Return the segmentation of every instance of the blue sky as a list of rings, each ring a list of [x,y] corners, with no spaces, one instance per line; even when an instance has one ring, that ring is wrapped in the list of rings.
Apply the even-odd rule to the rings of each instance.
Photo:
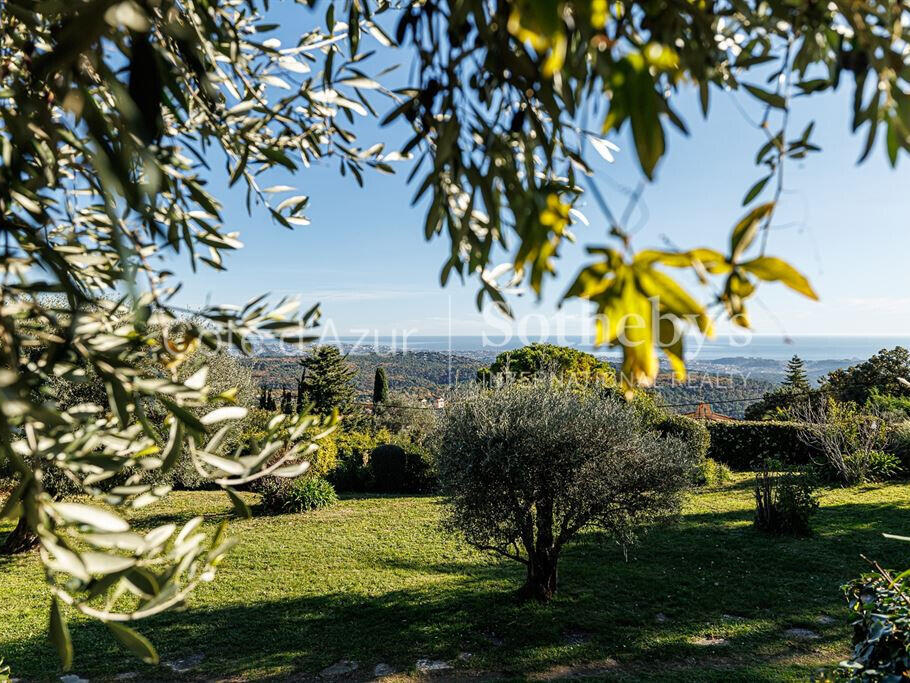
[[[262,210],[246,215],[242,192],[229,191],[219,179],[212,188],[226,207],[226,226],[239,231],[246,248],[227,258],[228,273],[179,271],[185,281],[179,302],[192,307],[207,303],[240,303],[263,292],[300,297],[304,306],[321,301],[324,318],[342,335],[366,328],[381,334],[477,334],[492,326],[475,308],[476,281],[452,281],[443,290],[438,274],[448,247],[443,240],[424,242],[422,209],[409,206],[414,189],[405,182],[409,167],[400,163],[398,175],[367,174],[363,190],[330,163],[291,175],[275,174],[274,181],[294,185],[310,197],[310,226],[289,231],[272,224]],[[787,186],[767,252],[785,257],[809,277],[822,301],[814,303],[777,285],[763,285],[751,309],[755,332],[770,334],[910,334],[910,291],[908,273],[910,237],[906,224],[910,204],[908,159],[891,170],[880,145],[862,166],[855,165],[864,138],[849,133],[851,85],[845,78],[837,93],[805,99],[795,105],[791,130],[794,135],[813,117],[817,122],[814,138],[824,151],[787,167]],[[709,120],[702,120],[694,90],[684,91],[676,106],[691,130],[688,138],[671,131],[667,154],[643,196],[648,215],[635,236],[635,247],[661,246],[664,234],[680,247],[709,246],[724,250],[732,224],[743,214],[741,197],[761,172],[752,163],[763,134],[751,127],[731,100],[735,98],[757,118],[760,114],[747,95],[714,93]],[[581,207],[591,226],[575,225],[579,243],[563,250],[556,280],[549,282],[541,302],[528,295],[513,298],[518,324],[529,334],[562,326],[570,335],[581,331],[588,307],[574,301],[557,310],[559,298],[585,260],[583,245],[606,243],[607,222],[593,203],[583,201]],[[627,130],[613,140],[621,148],[610,165],[588,150],[596,169],[595,179],[615,208],[623,203],[609,181],[634,186],[640,176]],[[369,122],[360,122],[361,143],[385,142],[389,152],[404,139],[403,128],[379,129]],[[374,67],[398,61],[406,65],[411,55],[404,50],[379,57]],[[300,21],[282,23],[286,45]],[[295,9],[293,16],[312,19],[306,10]],[[692,292],[707,300],[710,293],[693,288]]]

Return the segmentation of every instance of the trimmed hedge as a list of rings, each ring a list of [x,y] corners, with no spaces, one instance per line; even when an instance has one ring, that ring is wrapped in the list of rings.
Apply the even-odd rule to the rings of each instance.
[[[824,453],[801,442],[799,438],[800,423],[771,421],[708,421],[706,425],[710,435],[709,458],[726,465],[735,471],[748,471],[754,469],[753,464],[766,459],[776,459],[786,464],[795,465],[803,465],[815,462],[824,462],[825,458]]]
[[[699,463],[703,462],[709,453],[710,443],[710,435],[704,424],[699,421],[686,416],[673,414],[655,424],[656,430],[662,435],[675,437],[681,439],[690,450],[693,456],[693,461]]]

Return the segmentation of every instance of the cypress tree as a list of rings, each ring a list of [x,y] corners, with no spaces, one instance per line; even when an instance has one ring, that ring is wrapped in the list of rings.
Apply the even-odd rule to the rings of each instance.
[[[809,391],[810,387],[804,363],[798,355],[794,355],[788,363],[786,376],[783,383],[784,387],[793,391],[801,392],[805,392]]]
[[[385,369],[382,367],[377,367],[375,374],[374,381],[372,400],[374,404],[380,404],[388,401],[389,391],[388,381]]]
[[[357,370],[346,362],[344,357],[336,346],[318,346],[305,358],[300,361],[303,368],[303,375],[301,379],[301,390],[309,402],[313,403],[313,411],[320,415],[329,415],[336,407],[341,414],[350,413],[355,393],[352,380]]]

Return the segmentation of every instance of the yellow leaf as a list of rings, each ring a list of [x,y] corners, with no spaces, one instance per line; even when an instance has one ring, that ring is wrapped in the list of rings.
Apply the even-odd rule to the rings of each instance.
[[[779,281],[799,293],[813,300],[819,300],[817,295],[806,278],[788,263],[776,257],[760,257],[739,265],[744,269],[765,281]]]
[[[671,319],[662,316],[659,325],[659,338],[661,347],[668,359],[676,377],[680,381],[685,381],[686,377],[686,368],[684,358],[684,353],[682,335]]]
[[[704,333],[712,335],[711,322],[703,307],[693,298],[674,280],[666,274],[651,269],[644,271],[638,268],[638,278],[643,294],[650,298],[656,298],[661,308],[681,317],[694,318],[700,330]]]
[[[737,225],[735,226],[731,235],[731,261],[736,262],[741,255],[752,244],[763,219],[769,215],[775,206],[774,202],[769,202],[758,206],[741,219]]]

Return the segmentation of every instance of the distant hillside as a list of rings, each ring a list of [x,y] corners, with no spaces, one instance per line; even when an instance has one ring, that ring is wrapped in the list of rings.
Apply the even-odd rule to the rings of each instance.
[[[392,391],[407,393],[416,398],[429,398],[437,396],[449,386],[467,381],[473,381],[479,368],[486,365],[482,360],[438,352],[420,351],[412,352],[348,354],[347,361],[357,369],[355,380],[360,400],[368,400],[371,394],[375,369],[380,366],[385,368]],[[739,418],[750,402],[739,399],[758,397],[774,386],[771,382],[718,372],[690,372],[687,382],[679,383],[669,374],[660,374],[655,390],[667,404],[688,404],[672,408],[677,412],[692,412],[697,402],[710,402],[715,411]],[[301,370],[296,356],[257,356],[246,361],[252,366],[255,381],[264,386],[295,388]]]
[[[752,379],[778,383],[784,379],[788,360],[750,357],[726,357],[703,361],[697,360],[689,363],[691,369],[702,372],[737,375]],[[809,379],[812,383],[839,368],[847,367],[858,363],[857,359],[804,360],[805,368]]]
[[[710,403],[715,412],[741,419],[746,408],[763,394],[773,388],[774,384],[766,380],[746,378],[740,375],[732,375],[717,373],[689,372],[686,382],[680,383],[670,374],[659,375],[654,389],[672,410],[679,413],[693,412],[698,402]]]
[[[347,361],[357,369],[355,380],[360,398],[371,396],[375,369],[380,366],[385,368],[391,390],[410,394],[417,398],[428,398],[438,396],[443,389],[453,384],[474,380],[482,362],[474,359],[437,352],[380,353],[348,354]],[[295,387],[300,375],[300,369],[297,357],[277,356],[260,356],[249,359],[255,379],[259,384],[274,387]]]

